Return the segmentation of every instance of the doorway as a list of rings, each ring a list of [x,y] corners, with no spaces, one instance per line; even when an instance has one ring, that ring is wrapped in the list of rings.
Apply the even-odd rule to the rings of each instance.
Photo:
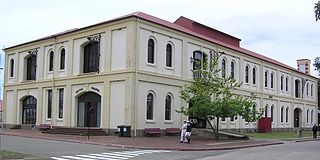
[[[78,107],[77,126],[80,127],[100,127],[101,107],[101,96],[93,92],[87,92],[79,97],[78,100]]]
[[[295,110],[294,108],[294,127],[298,127],[296,128],[301,127],[300,125],[301,123],[301,109],[300,108],[296,108]]]

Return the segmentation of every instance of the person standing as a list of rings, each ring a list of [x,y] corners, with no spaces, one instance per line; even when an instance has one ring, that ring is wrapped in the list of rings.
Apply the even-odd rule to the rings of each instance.
[[[184,142],[190,144],[191,139],[191,135],[192,127],[189,121],[187,121],[186,133],[185,135],[186,141]]]
[[[318,128],[315,122],[314,125],[312,129],[313,133],[313,138],[316,139],[317,137],[317,132]]]
[[[185,137],[187,126],[187,122],[188,121],[184,120],[184,123],[181,128],[181,132],[180,143],[183,143],[185,141]]]

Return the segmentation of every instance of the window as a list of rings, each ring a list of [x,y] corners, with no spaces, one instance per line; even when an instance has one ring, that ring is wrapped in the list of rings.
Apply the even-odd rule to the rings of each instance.
[[[92,40],[91,42],[84,46],[83,66],[83,73],[95,72],[99,72],[99,68],[100,54],[100,41],[96,41]]]
[[[248,64],[245,68],[245,83],[249,83],[249,67]]]
[[[166,49],[166,66],[168,67],[172,67],[172,48],[171,44],[167,44]]]
[[[235,117],[230,117],[230,121],[233,122],[235,121]]]
[[[281,92],[283,89],[283,82],[284,78],[282,74],[280,81],[280,86]]]
[[[309,109],[307,109],[307,114],[306,118],[307,118],[306,122],[309,123]]]
[[[231,63],[231,70],[230,77],[233,78],[235,77],[235,65],[233,61]]]
[[[47,91],[47,103],[48,101],[47,106],[47,118],[50,119],[51,119],[52,115],[52,90],[51,89]]]
[[[306,86],[306,95],[308,95],[309,91],[309,83],[307,83]]]
[[[253,109],[252,107],[253,113],[254,118],[256,118],[256,113],[257,109],[256,104],[253,104]]]
[[[10,62],[10,77],[13,77],[14,75],[14,59],[11,59]]]
[[[313,84],[311,84],[311,88],[310,95],[313,96]]]
[[[274,106],[272,104],[271,109],[271,122],[274,122],[274,115],[273,117],[274,111]]]
[[[312,120],[310,121],[312,125],[313,121],[313,110],[311,110],[310,119]]]
[[[281,116],[280,114],[281,118],[280,119],[282,123],[283,121],[283,119],[284,115],[283,117],[284,111],[284,107],[282,105],[281,110],[281,114],[280,112]]]
[[[172,99],[170,95],[167,95],[165,101],[165,120],[171,120],[171,113]]]
[[[65,50],[66,49],[62,48],[60,54],[60,70],[64,70],[65,68]]]
[[[198,71],[199,72],[194,72],[194,78],[200,78],[202,77],[201,72],[202,69],[206,69],[206,66],[205,65],[207,61],[207,55],[204,53],[200,51],[194,51],[193,54],[193,69],[194,71]]]
[[[286,91],[288,91],[288,89],[289,77],[286,77]]]
[[[58,118],[61,119],[63,118],[63,114],[64,100],[64,89],[62,88],[58,90],[59,94],[59,107],[58,114]]]
[[[154,64],[154,59],[155,55],[154,57],[155,51],[155,43],[153,39],[149,39],[148,42],[148,53],[147,62],[153,64]]]
[[[222,117],[221,120],[221,121],[225,122],[226,121],[226,117]]]
[[[252,83],[255,84],[256,84],[256,69],[257,68],[253,67],[252,72],[252,77],[253,75],[252,79]]]
[[[153,114],[154,100],[154,95],[151,93],[150,92],[147,96],[147,110],[146,117],[147,115],[146,119],[149,120],[153,120]]]
[[[286,110],[286,123],[288,123],[288,119],[289,113],[288,115],[289,111],[289,107],[287,107]]]
[[[49,72],[53,71],[54,55],[54,53],[52,50],[49,54]]]
[[[269,72],[265,71],[265,87],[268,87],[268,73]]]
[[[265,108],[265,117],[268,117],[268,105],[266,105]]]
[[[226,76],[226,60],[224,59],[222,59],[222,65],[221,63],[222,67],[221,65],[222,77],[225,78]]]
[[[271,89],[272,88],[274,88],[274,84],[273,86],[274,82],[274,76],[273,71],[270,76]]]
[[[31,55],[26,58],[26,80],[36,80],[36,64],[37,56],[34,54]]]

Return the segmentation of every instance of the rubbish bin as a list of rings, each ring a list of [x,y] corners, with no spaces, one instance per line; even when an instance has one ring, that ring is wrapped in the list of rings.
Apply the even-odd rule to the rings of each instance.
[[[128,126],[124,125],[123,128],[123,137],[131,137],[131,126]]]
[[[119,137],[123,137],[124,135],[124,125],[119,125],[118,127],[117,125],[118,131],[118,135]]]
[[[298,128],[297,131],[297,137],[300,138],[302,137],[302,128]]]

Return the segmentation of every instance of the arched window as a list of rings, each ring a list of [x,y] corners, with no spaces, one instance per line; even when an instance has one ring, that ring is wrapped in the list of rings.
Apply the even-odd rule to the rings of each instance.
[[[282,124],[283,121],[284,115],[284,107],[282,105],[281,110],[281,114],[280,112],[281,116],[280,114],[281,117],[280,119]]]
[[[167,44],[166,49],[166,66],[168,67],[172,67],[172,45],[171,44]]]
[[[307,118],[306,122],[309,123],[309,109],[307,109],[307,114],[306,112],[307,116],[306,114],[306,120]]]
[[[171,120],[171,113],[172,103],[172,99],[170,95],[167,95],[165,101],[165,120]]]
[[[50,51],[49,56],[49,68],[48,69],[49,71],[53,71],[54,55],[54,52],[52,51]]]
[[[222,69],[221,67],[222,71],[222,77],[225,78],[226,76],[226,60],[224,59],[222,59]]]
[[[270,84],[271,83],[270,87],[271,85],[271,88],[275,88],[274,87],[273,83],[274,85],[274,76],[273,71],[270,76],[270,82],[271,80]]]
[[[14,59],[11,59],[10,62],[10,77],[13,77],[14,75]]]
[[[252,83],[255,84],[256,84],[256,69],[257,68],[253,67],[252,72]]]
[[[313,84],[311,84],[311,86],[310,95],[313,96]]]
[[[149,120],[153,120],[153,116],[154,104],[154,95],[151,93],[150,92],[147,96],[147,107],[146,111],[147,109],[146,115],[146,119]]]
[[[313,121],[313,110],[311,110],[310,119],[312,120],[310,121],[312,125]]]
[[[84,51],[83,62],[84,60],[83,67],[83,73],[95,72],[99,72],[99,68],[100,54],[100,41],[98,41],[92,40],[91,42],[84,46]]]
[[[282,75],[280,80],[280,84],[281,92],[283,90],[283,86],[284,76]]]
[[[309,91],[309,83],[307,81],[306,86],[306,95],[308,95]]]
[[[252,111],[253,109],[253,114],[254,118],[256,118],[256,114],[257,108],[255,102],[253,105]]]
[[[231,61],[231,70],[230,77],[233,78],[234,78],[235,74],[235,65],[233,61]]]
[[[265,108],[265,116],[263,117],[268,117],[268,105],[266,105]]]
[[[289,107],[287,107],[286,110],[286,123],[288,123],[288,121],[289,117],[288,119],[289,113]]]
[[[269,72],[265,71],[265,87],[268,87],[268,73]]]
[[[207,56],[204,52],[198,51],[194,51],[193,54],[193,70],[196,71],[200,71],[198,72],[194,72],[194,78],[198,78],[202,77],[201,72],[199,72],[203,69],[206,69],[205,63],[207,62]]]
[[[274,106],[272,104],[271,109],[271,122],[274,122],[274,114],[273,116],[274,112]]]
[[[60,52],[60,70],[64,70],[65,68],[65,50],[63,47]]]
[[[33,54],[29,56],[25,59],[26,71],[26,80],[36,80],[36,68],[37,55]]]
[[[289,77],[286,77],[286,91],[288,91],[288,87],[289,83],[288,85],[289,81]]]
[[[51,119],[52,115],[52,89],[48,89],[50,90],[47,90],[47,118],[50,119]]]
[[[150,38],[148,41],[148,53],[147,62],[153,64],[154,64],[155,52],[155,44],[154,40]]]
[[[249,83],[249,67],[248,64],[245,68],[245,83]]]

